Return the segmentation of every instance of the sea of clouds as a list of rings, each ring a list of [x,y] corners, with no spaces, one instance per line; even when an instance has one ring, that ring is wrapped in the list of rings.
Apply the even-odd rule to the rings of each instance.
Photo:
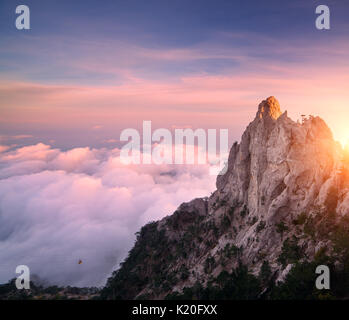
[[[120,160],[120,150],[80,148],[62,151],[41,143],[35,145],[12,149],[4,146],[0,146],[0,283],[4,283],[16,276],[15,271],[17,265],[28,265],[32,275],[36,275],[50,284],[78,286],[102,286],[111,273],[127,255],[135,240],[135,234],[142,225],[170,214],[182,203],[197,197],[208,196],[214,189],[215,177],[208,173],[209,165],[124,165]],[[82,264],[78,263],[81,258]]]

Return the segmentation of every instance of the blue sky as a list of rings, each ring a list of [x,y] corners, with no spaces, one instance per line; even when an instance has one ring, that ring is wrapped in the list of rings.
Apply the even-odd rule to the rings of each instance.
[[[348,16],[349,12],[349,3],[345,1],[329,1],[332,19],[331,32],[319,32],[314,26],[316,5],[325,3],[321,1],[278,1],[274,0],[258,1],[206,1],[202,0],[192,1],[138,1],[115,1],[105,0],[101,1],[31,0],[24,1],[31,11],[31,30],[19,32],[14,26],[16,2],[5,0],[0,3],[0,38],[2,48],[0,55],[1,69],[8,74],[13,72],[35,81],[47,81],[58,82],[65,81],[65,74],[60,74],[65,70],[59,65],[60,49],[71,57],[83,55],[74,45],[75,42],[85,41],[110,43],[114,42],[132,44],[145,48],[162,49],[194,48],[200,46],[207,48],[237,48],[252,56],[283,61],[291,61],[304,58],[293,54],[277,54],[266,50],[265,45],[272,41],[274,46],[279,42],[280,48],[286,44],[306,46],[333,42],[338,38],[347,37],[349,30]],[[175,76],[181,73],[189,73],[197,70],[211,73],[220,72],[227,68],[233,68],[238,65],[234,60],[226,58],[206,58],[193,61],[177,63],[173,62],[165,65],[151,66],[154,76]],[[75,79],[67,79],[81,82],[88,77],[98,83],[103,80],[109,81],[111,76],[107,74],[98,74],[78,73]],[[48,74],[44,72],[30,70],[33,66],[45,68],[45,64],[49,65],[52,71]],[[138,72],[144,72],[146,76],[151,77],[146,66],[138,67]],[[20,70],[15,70],[19,60],[21,64]]]

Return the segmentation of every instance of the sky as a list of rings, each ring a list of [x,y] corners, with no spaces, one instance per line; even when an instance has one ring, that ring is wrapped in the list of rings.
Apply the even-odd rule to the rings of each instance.
[[[259,103],[272,94],[295,121],[303,114],[321,116],[328,124],[337,140],[345,144],[349,138],[347,120],[349,116],[349,41],[349,2],[345,0],[304,1],[248,0],[123,1],[111,0],[25,0],[20,3],[12,0],[1,0],[0,5],[0,283],[13,278],[16,265],[27,264],[33,273],[53,284],[86,286],[103,284],[108,276],[125,257],[135,239],[134,234],[144,224],[172,213],[181,202],[211,194],[215,186],[215,177],[208,175],[209,165],[187,166],[158,165],[124,166],[120,160],[120,132],[128,128],[141,129],[143,121],[151,119],[153,128],[229,129],[230,142],[239,141],[245,128],[254,117]],[[318,30],[315,26],[315,8],[320,4],[328,4],[331,14],[331,30]],[[17,4],[25,4],[30,8],[31,30],[17,30],[15,26]]]
[[[143,120],[152,120],[154,127],[165,128],[188,126],[195,128],[229,128],[231,140],[240,140],[241,133],[254,116],[259,102],[272,94],[295,120],[302,114],[320,115],[327,121],[337,138],[342,141],[349,137],[345,119],[348,114],[348,60],[349,3],[343,0],[319,1],[257,1],[165,1],[105,1],[25,0],[31,12],[31,30],[19,30],[15,29],[16,1],[2,0],[0,6],[0,132],[2,143],[26,145],[41,142],[65,149],[90,146],[101,147],[120,146],[118,139],[124,128],[140,128]],[[328,4],[331,11],[331,30],[320,30],[315,29],[315,7],[320,4]]]

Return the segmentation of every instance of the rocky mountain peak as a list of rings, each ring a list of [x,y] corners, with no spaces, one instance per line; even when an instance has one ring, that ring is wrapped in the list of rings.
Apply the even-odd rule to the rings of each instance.
[[[230,279],[235,279],[233,270],[238,270],[242,264],[256,277],[268,271],[268,281],[283,281],[296,262],[312,259],[325,247],[331,251],[333,238],[331,233],[345,225],[349,229],[349,164],[342,161],[342,148],[333,140],[331,131],[321,118],[312,116],[302,118],[302,122],[296,122],[289,118],[286,112],[282,113],[278,102],[274,97],[270,97],[259,104],[256,118],[247,126],[240,143],[235,142],[230,151],[226,173],[217,177],[217,190],[207,198],[195,199],[188,203],[181,205],[172,215],[143,227],[135,245],[122,267],[110,279],[104,292],[107,298],[116,297],[114,292],[119,292],[120,297],[128,299],[139,298],[163,298],[169,294],[184,292],[186,287],[194,288],[199,284],[204,287],[213,281],[217,288],[223,287],[222,276],[229,274]],[[345,231],[346,238],[349,244],[349,232]],[[345,217],[348,222],[341,222]]]
[[[256,117],[259,118],[269,117],[275,120],[282,114],[278,100],[273,96],[271,96],[264,100],[259,104],[258,111]]]
[[[281,220],[286,214],[292,215],[299,211],[307,209],[316,202],[323,201],[322,193],[326,193],[324,183],[331,175],[335,175],[336,169],[340,164],[340,152],[338,144],[333,140],[331,131],[321,118],[311,116],[307,119],[303,118],[303,123],[296,123],[288,117],[286,112],[282,114],[278,101],[274,97],[270,97],[260,103],[255,120],[251,122],[244,132],[240,144],[234,144],[230,152],[228,163],[228,169],[226,175],[217,177],[217,193],[221,197],[232,199],[246,206],[251,214],[259,218]]]

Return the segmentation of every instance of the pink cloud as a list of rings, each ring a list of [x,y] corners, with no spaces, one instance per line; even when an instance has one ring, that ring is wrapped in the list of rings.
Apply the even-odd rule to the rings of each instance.
[[[272,39],[259,40],[258,46],[271,55],[287,55],[303,58],[290,62],[281,62],[268,58],[260,58],[240,50],[229,48],[208,47],[206,44],[188,49],[151,49],[138,47],[130,44],[91,43],[85,40],[77,44],[86,54],[78,60],[68,59],[67,64],[77,68],[110,73],[122,78],[117,81],[110,81],[108,85],[52,85],[24,82],[0,81],[0,122],[12,128],[27,127],[47,131],[53,128],[57,130],[74,130],[83,135],[92,128],[99,134],[105,133],[114,140],[118,139],[120,131],[126,127],[140,126],[143,120],[151,119],[156,126],[168,128],[179,126],[228,128],[235,132],[237,138],[246,124],[254,115],[257,103],[268,96],[273,95],[279,99],[283,108],[288,110],[291,116],[298,118],[302,113],[320,115],[328,121],[336,136],[343,136],[345,129],[344,119],[349,116],[347,105],[349,94],[346,87],[349,79],[349,69],[346,65],[348,44],[339,39],[330,46],[312,45],[297,46],[293,43],[276,45]],[[239,66],[220,74],[207,74],[199,70],[195,73],[172,76],[159,80],[141,78],[134,69],[135,65],[159,61],[188,61],[201,58],[229,58],[239,62]],[[326,60],[329,55],[336,58],[335,62]],[[106,136],[100,136],[97,141],[107,140]],[[337,114],[342,114],[340,121],[336,121]],[[245,35],[235,34],[232,37],[242,37]],[[314,58],[314,52],[320,53]]]
[[[69,87],[14,83],[5,85],[1,82],[0,91],[3,96],[2,121],[15,125],[25,123],[65,128],[73,126],[83,128],[96,127],[95,122],[101,123],[97,127],[114,124],[119,127],[149,119],[159,122],[161,126],[169,128],[174,125],[189,125],[193,127],[208,126],[212,122],[216,126],[239,123],[252,116],[259,101],[269,95],[275,95],[286,108],[295,116],[305,112],[320,114],[324,117],[329,115],[329,103],[347,115],[346,102],[349,98],[346,88],[349,78],[349,70],[345,71],[345,67],[333,65],[320,68],[302,66],[294,69],[285,69],[279,74],[253,73],[225,76],[195,75],[175,81],[162,82],[139,79],[116,86],[90,87],[84,86]],[[194,124],[187,124],[189,118]]]
[[[7,151],[10,147],[8,146],[0,145],[0,153]]]

